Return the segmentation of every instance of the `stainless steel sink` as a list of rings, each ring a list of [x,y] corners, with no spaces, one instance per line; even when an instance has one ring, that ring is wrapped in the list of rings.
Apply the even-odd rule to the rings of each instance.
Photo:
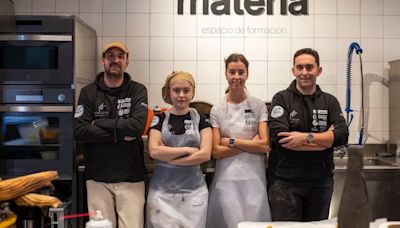
[[[363,160],[364,165],[364,169],[396,169],[396,168],[400,169],[400,167],[393,164],[389,162],[383,160],[378,157],[364,157]],[[348,157],[345,157],[341,158],[335,157],[334,160],[335,165],[335,169],[347,169],[348,159]]]

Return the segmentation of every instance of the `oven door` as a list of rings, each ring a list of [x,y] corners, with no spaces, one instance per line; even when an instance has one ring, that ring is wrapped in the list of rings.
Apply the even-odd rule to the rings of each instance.
[[[73,84],[73,51],[72,36],[68,35],[0,35],[0,84]]]
[[[0,177],[8,177],[24,175],[30,173],[48,170],[57,170],[61,179],[71,179],[73,172],[73,111],[73,106],[32,106],[0,106],[0,126],[1,130],[0,145]]]

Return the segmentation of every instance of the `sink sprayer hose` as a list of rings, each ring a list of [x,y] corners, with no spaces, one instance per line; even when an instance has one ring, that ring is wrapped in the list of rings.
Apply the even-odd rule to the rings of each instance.
[[[358,144],[361,145],[363,144],[364,126],[364,102],[363,95],[364,97],[363,80],[363,73],[362,60],[361,55],[363,51],[358,43],[354,42],[349,46],[347,58],[346,77],[346,106],[345,110],[347,114],[346,116],[347,118],[347,124],[349,127],[354,117],[352,113],[353,111],[350,106],[351,106],[351,85],[352,63],[352,56],[354,49],[356,53],[357,54],[358,54],[360,59],[361,81],[361,99],[362,99],[360,112],[361,116],[361,124]]]

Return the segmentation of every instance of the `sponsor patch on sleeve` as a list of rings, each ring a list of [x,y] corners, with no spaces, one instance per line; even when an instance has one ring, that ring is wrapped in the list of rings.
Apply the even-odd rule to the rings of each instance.
[[[271,117],[273,118],[277,118],[281,117],[284,113],[284,111],[283,107],[282,107],[278,105],[276,106],[274,106],[271,112]]]
[[[74,116],[75,118],[79,118],[83,115],[84,111],[84,107],[82,105],[78,105],[76,108],[76,110]]]
[[[152,119],[150,126],[151,127],[152,127],[158,124],[159,122],[159,117],[158,116],[154,116]]]

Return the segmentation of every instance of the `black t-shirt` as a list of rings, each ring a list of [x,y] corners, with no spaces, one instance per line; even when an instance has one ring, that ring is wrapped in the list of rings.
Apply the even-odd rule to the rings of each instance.
[[[169,125],[171,126],[170,130],[172,134],[179,135],[186,133],[185,132],[185,120],[191,120],[190,113],[189,111],[187,114],[183,115],[175,115],[171,113],[170,114]],[[159,120],[152,119],[155,125],[151,126],[150,129],[155,129],[159,131],[161,131],[162,125],[165,118],[165,113],[160,113],[153,117]],[[209,119],[204,116],[204,115],[200,114],[199,131],[203,129],[211,126]]]

